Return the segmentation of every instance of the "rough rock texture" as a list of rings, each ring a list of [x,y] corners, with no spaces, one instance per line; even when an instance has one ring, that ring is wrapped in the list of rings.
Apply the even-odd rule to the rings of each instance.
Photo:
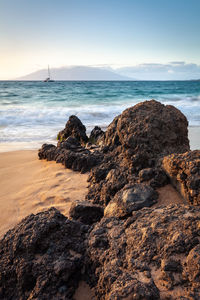
[[[166,155],[172,153],[182,153],[189,150],[189,141],[187,135],[188,131],[187,129],[188,123],[186,118],[176,107],[169,105],[164,105],[154,100],[149,101],[145,101],[125,110],[121,115],[115,118],[108,128],[105,135],[105,144],[111,147],[122,145],[124,151],[129,158],[137,153],[147,153],[148,155],[152,154],[153,157],[157,156]]]
[[[116,194],[114,198],[108,204],[105,209],[104,216],[109,217],[113,217],[124,218],[130,216],[133,211],[136,211],[144,207],[150,207],[157,202],[158,195],[159,194],[155,191],[149,186],[142,184],[134,184],[136,185],[126,186]]]
[[[91,152],[88,148],[81,146],[86,144],[88,140],[86,133],[86,128],[82,123],[77,117],[72,115],[69,119],[64,130],[60,131],[58,135],[58,142],[57,147],[51,144],[43,144],[41,148],[38,152],[39,159],[55,160],[58,163],[62,163],[67,168],[84,173],[90,171],[92,168],[100,163],[104,155],[97,150],[93,151],[91,146]]]
[[[99,148],[91,144],[86,147],[81,146],[79,143],[85,141],[83,135],[85,128],[79,119],[75,116],[71,116],[68,121],[64,130],[59,136],[60,140],[57,147],[50,145],[43,145],[38,154],[40,159],[54,160],[64,164],[67,168],[84,173],[91,170],[88,180],[89,184],[89,188],[86,200],[91,201],[95,204],[106,206],[115,195],[119,191],[127,184],[132,185],[144,182],[154,189],[156,189],[168,183],[168,179],[161,166],[161,159],[166,155],[173,153],[181,153],[189,150],[188,132],[187,127],[188,123],[186,118],[179,110],[172,106],[166,106],[154,100],[143,102],[125,110],[122,114],[115,118],[104,134],[99,127],[95,127],[91,134],[91,139],[95,140],[98,138],[97,143]]]
[[[69,220],[53,208],[36,215],[30,215],[13,229],[9,231],[0,242],[0,299],[4,300],[11,299],[39,299],[43,300],[50,299],[72,299],[79,282],[84,279],[92,286],[96,294],[96,299],[102,300],[123,299],[160,299],[193,300],[200,299],[200,208],[196,206],[172,205],[158,208],[145,208],[131,213],[133,214],[125,219],[112,217],[108,218],[103,217],[99,223],[90,227],[79,222]]]
[[[58,163],[62,163],[67,168],[84,173],[89,171],[95,166],[99,164],[103,157],[101,153],[97,151],[92,152],[79,145],[76,146],[75,143],[69,143],[69,140],[71,140],[70,136],[65,142],[61,142],[59,146],[57,147],[53,145],[43,144],[41,149],[39,149],[38,153],[39,159],[46,159],[49,161],[54,160]]]
[[[108,128],[105,134],[104,143],[107,148],[100,166],[92,170],[88,180],[90,184],[87,199],[99,204],[106,206],[116,193],[120,190],[127,184],[134,184],[142,182],[146,182],[150,186],[155,189],[169,183],[165,173],[162,169],[160,159],[167,154],[176,153],[181,153],[189,150],[189,144],[187,127],[188,123],[186,118],[179,110],[172,106],[166,106],[154,100],[143,102],[125,110],[122,114],[115,118]]]
[[[80,279],[84,260],[84,243],[85,235],[88,229],[87,226],[77,222],[69,220],[52,207],[47,211],[35,215],[31,215],[24,219],[13,229],[9,231],[0,242],[0,299],[38,299],[42,300],[49,299],[71,299]]]
[[[104,137],[104,133],[105,135],[104,130],[103,132],[99,126],[95,126],[93,130],[91,132],[89,138],[90,142],[94,143],[98,143],[98,140]]]
[[[187,152],[183,154],[173,154],[164,158],[163,161],[163,167],[170,178],[172,183],[184,198],[191,204],[196,205],[200,205],[200,150],[193,151]]]
[[[148,208],[133,212],[131,217],[124,220],[117,218],[103,218],[94,228],[90,233],[88,240],[88,260],[90,265],[91,279],[95,287],[96,295],[96,299],[153,299],[200,299],[200,208],[182,205],[178,206],[172,205],[167,207],[161,207],[156,209]]]
[[[88,138],[86,134],[86,129],[84,125],[82,123],[79,118],[74,115],[73,115],[71,116],[70,116],[68,121],[67,122],[65,127],[63,130],[59,132],[57,137],[59,142],[65,141],[69,136],[71,136],[75,138],[80,142],[84,144],[88,141]]]
[[[69,213],[69,217],[73,219],[88,225],[90,225],[99,221],[103,217],[104,213],[104,211],[102,207],[97,205],[92,204],[88,202],[82,202],[79,201],[72,203]]]

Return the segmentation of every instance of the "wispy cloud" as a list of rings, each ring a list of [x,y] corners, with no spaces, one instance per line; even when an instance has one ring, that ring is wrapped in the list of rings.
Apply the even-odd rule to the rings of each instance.
[[[136,78],[142,80],[176,80],[199,79],[200,77],[200,65],[195,64],[191,63],[187,63],[183,61],[174,61],[167,64],[153,63],[147,63],[141,64],[134,66],[129,66],[116,69],[118,73],[134,78]]]
[[[170,63],[170,64],[177,65],[185,65],[185,62],[183,61],[173,61],[171,62]]]

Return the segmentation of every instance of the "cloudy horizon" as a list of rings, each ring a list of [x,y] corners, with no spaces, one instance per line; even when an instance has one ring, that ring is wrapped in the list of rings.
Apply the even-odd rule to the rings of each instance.
[[[174,1],[146,0],[111,0],[107,1],[89,0],[60,0],[54,1],[26,0],[10,1],[0,0],[0,36],[1,40],[0,55],[0,79],[12,79],[46,68],[49,63],[52,68],[58,68],[66,65],[97,66],[103,65],[119,71],[126,76],[147,79],[155,78],[164,79],[190,79],[199,77],[200,57],[199,53],[200,45],[199,33],[200,23],[199,13],[200,9],[200,1],[196,0],[185,1],[179,0]]]
[[[84,80],[84,78],[88,78],[88,80],[94,76],[94,80],[97,80],[97,78],[103,79],[103,75],[102,70],[112,72],[113,74],[117,74],[125,77],[120,79],[125,80],[125,79],[136,80],[195,80],[200,79],[200,65],[190,63],[186,63],[182,61],[178,61],[174,62],[170,62],[166,64],[156,63],[144,63],[133,66],[106,65],[108,64],[96,65],[83,65],[63,66],[51,69],[51,73],[55,79],[59,80]],[[42,69],[39,69],[35,72],[29,74],[25,74],[20,78],[24,79],[35,80],[40,80],[45,77],[47,71],[46,67]],[[109,78],[116,80],[121,78],[107,77],[108,74],[105,73],[105,80]],[[85,77],[81,77],[81,75],[79,75],[84,73]],[[71,77],[71,72],[73,69],[73,76]],[[92,70],[96,72],[91,73]],[[68,76],[66,75],[68,71]]]

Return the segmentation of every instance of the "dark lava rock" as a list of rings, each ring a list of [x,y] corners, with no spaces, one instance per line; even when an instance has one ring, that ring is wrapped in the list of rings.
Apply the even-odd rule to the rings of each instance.
[[[115,118],[108,128],[105,135],[105,144],[112,147],[115,146],[122,145],[124,151],[128,157],[132,156],[136,153],[143,153],[152,154],[152,156],[162,156],[173,153],[182,153],[189,150],[188,130],[187,129],[188,123],[186,118],[176,107],[169,105],[164,105],[154,100],[149,101],[145,101],[125,110],[121,115]]]
[[[102,156],[98,153],[92,153],[88,152],[76,153],[71,151],[66,153],[64,153],[63,163],[67,169],[68,167],[74,171],[78,171],[82,173],[85,173],[89,171],[95,166],[99,164],[102,158]]]
[[[172,183],[182,196],[191,204],[196,205],[200,205],[200,150],[193,151],[187,152],[183,154],[173,154],[164,158],[163,161],[163,167],[170,179]]]
[[[128,182],[127,177],[127,170],[123,169],[116,168],[115,169],[116,165],[112,163],[107,163],[103,164],[103,162],[101,165],[97,167],[92,169],[88,178],[89,183],[90,181],[88,193],[86,197],[89,201],[91,201],[96,204],[100,204],[101,205],[106,206],[109,202],[119,190],[123,188]]]
[[[93,130],[91,132],[89,137],[89,141],[93,143],[98,143],[98,140],[104,137],[104,133],[105,135],[104,130],[103,132],[99,126],[95,126]]]
[[[79,222],[69,220],[61,214],[54,208],[36,215],[31,215],[24,219],[13,229],[8,231],[0,243],[0,299],[4,300],[11,299],[39,299],[43,300],[50,299],[72,299],[79,282],[84,279],[92,286],[96,294],[96,299],[102,300],[119,299],[200,299],[200,208],[196,206],[171,205],[157,208],[145,208],[131,213],[133,214],[125,219],[112,217],[108,218],[103,217],[100,222],[90,227]]]
[[[53,145],[44,144],[41,149],[39,149],[38,153],[39,159],[55,160],[58,163],[62,163],[65,167],[73,170],[74,171],[78,171],[82,173],[85,173],[89,171],[95,166],[100,163],[103,157],[103,156],[100,152],[96,151],[97,152],[92,152],[85,148],[81,146],[80,145],[74,138],[70,137],[68,138],[67,138],[65,142],[61,142],[59,146],[57,147]],[[73,142],[72,144],[72,140],[73,138]]]
[[[87,251],[88,253],[88,263],[90,264],[91,280],[95,288],[97,299],[176,299],[200,299],[200,224],[200,207],[171,205],[170,206],[155,208],[144,208],[138,211],[134,211],[131,216],[124,220],[117,218],[102,218],[100,222],[96,224],[94,228],[89,234]]]
[[[70,116],[70,117],[66,125],[65,129],[58,134],[58,142],[57,147],[53,145],[44,144],[38,152],[39,159],[47,159],[48,161],[53,160],[58,163],[62,163],[65,167],[83,173],[90,171],[92,168],[100,163],[104,155],[98,151],[91,151],[80,144],[86,143],[88,139],[86,135],[86,128],[76,116]]]
[[[173,153],[181,153],[189,150],[188,132],[187,127],[188,123],[186,118],[179,110],[172,106],[166,106],[154,100],[143,102],[125,110],[121,115],[117,116],[109,126],[105,134],[104,134],[99,127],[95,127],[91,134],[91,138],[95,140],[101,136],[96,143],[102,146],[99,148],[92,144],[87,147],[80,146],[79,141],[83,144],[86,140],[83,136],[85,133],[85,127],[77,117],[73,116],[70,117],[65,129],[59,135],[59,142],[57,147],[50,145],[43,145],[38,154],[40,159],[54,160],[65,165],[67,168],[84,173],[91,170],[90,175],[88,179],[89,185],[88,193],[85,199],[105,207],[114,196],[119,191],[127,184],[132,185],[144,182],[154,189],[164,186],[168,183],[168,179],[161,166],[161,161],[164,156]]]
[[[41,149],[39,149],[38,154],[39,159],[47,159],[49,161],[54,160],[54,155],[56,150],[56,146],[51,144],[43,144]]]
[[[107,217],[114,217],[123,218],[131,215],[132,212],[143,208],[144,207],[150,207],[157,202],[158,195],[159,194],[155,191],[149,186],[142,184],[136,184],[132,186],[126,186],[116,194],[114,198],[110,201],[108,205],[106,206],[104,214]]]
[[[69,136],[71,136],[75,138],[80,142],[84,144],[88,141],[88,138],[86,134],[86,129],[84,125],[82,123],[79,118],[74,115],[72,115],[71,117],[70,115],[68,122],[67,122],[65,127],[63,130],[59,132],[57,137],[59,142],[65,141]]]
[[[73,219],[88,225],[90,225],[99,221],[103,217],[104,211],[102,207],[85,201],[86,202],[80,201],[82,202],[76,202],[72,203],[69,213],[69,216]]]
[[[173,153],[181,153],[189,150],[188,130],[187,129],[188,123],[186,118],[179,110],[172,106],[166,106],[154,100],[143,102],[125,110],[121,115],[117,116],[109,126],[105,134],[104,144],[107,148],[103,159],[100,164],[91,171],[89,178],[89,189],[87,199],[95,203],[106,206],[115,195],[119,191],[127,184],[131,185],[144,182],[149,185],[154,189],[161,187],[168,184],[168,179],[161,166],[161,160],[163,156]],[[112,168],[107,166],[112,164]]]
[[[61,142],[60,142],[59,146],[62,148],[69,150],[73,150],[77,151],[78,149],[81,150],[79,149],[84,149],[81,145],[79,141],[75,138],[71,136],[69,136],[65,141]]]
[[[54,207],[47,211],[39,213],[35,215],[31,215],[22,220],[15,228],[7,232],[3,239],[0,242],[0,299],[39,299],[43,300],[48,299],[71,299],[80,279],[83,266],[85,249],[84,242],[85,237],[88,227],[80,223],[69,220],[61,214]]]

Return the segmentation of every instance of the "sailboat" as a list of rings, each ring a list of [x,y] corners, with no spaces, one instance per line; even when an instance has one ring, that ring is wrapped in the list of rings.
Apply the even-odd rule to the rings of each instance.
[[[50,74],[50,69],[48,64],[48,77],[43,81],[46,82],[53,82],[55,81],[51,79]]]

